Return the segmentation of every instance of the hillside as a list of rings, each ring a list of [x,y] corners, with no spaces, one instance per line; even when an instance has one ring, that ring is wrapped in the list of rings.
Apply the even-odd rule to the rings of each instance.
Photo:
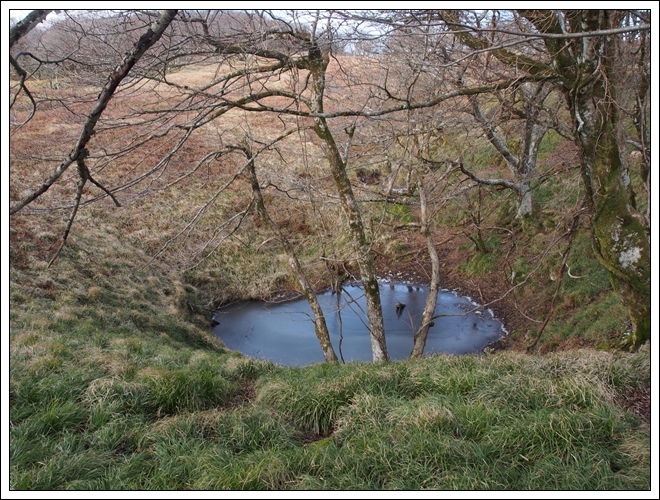
[[[644,11],[616,11],[593,20],[593,11],[569,11],[591,22],[621,22],[639,36],[627,37],[609,25],[595,27],[618,36],[558,36],[553,30],[559,11],[455,11],[383,12],[319,11],[313,24],[306,13],[191,11],[79,11],[41,25],[48,12],[35,11],[36,25],[12,24],[7,200],[9,204],[6,384],[9,490],[651,490],[650,147],[645,147],[647,31]],[[326,362],[293,369],[231,351],[211,331],[214,310],[233,302],[305,296],[313,309],[315,294],[361,280],[373,363]],[[491,309],[509,333],[476,355],[434,355],[388,362],[377,280],[388,279],[453,290]],[[327,361],[334,346],[322,343],[324,317],[315,310],[314,326]],[[591,47],[590,57],[570,58],[601,37],[610,52]],[[411,324],[416,347],[425,327]],[[482,14],[494,28],[484,35]]]
[[[538,324],[519,312],[533,310],[555,291],[546,285],[557,258],[530,276],[530,281],[502,298],[508,288],[502,272],[506,262],[524,262],[524,248],[546,246],[546,233],[531,233],[524,225],[516,229],[516,239],[488,237],[492,252],[481,256],[461,226],[435,227],[442,263],[442,286],[459,290],[492,307],[512,334],[496,346],[497,354],[456,358],[444,356],[382,365],[358,364],[287,369],[229,352],[209,332],[210,311],[222,301],[275,296],[297,290],[277,245],[269,244],[265,231],[246,219],[242,241],[227,244],[189,272],[176,265],[184,250],[178,247],[154,261],[152,257],[186,220],[186,202],[177,190],[166,190],[120,208],[97,204],[81,209],[67,243],[55,263],[47,265],[58,247],[65,216],[55,211],[17,214],[10,225],[10,383],[10,487],[16,489],[646,489],[650,483],[650,361],[648,351],[630,355],[615,348],[626,322],[604,274],[589,257],[587,235],[578,236],[570,267],[575,276],[591,273],[589,281],[567,280],[555,316],[544,334],[536,355],[523,353]],[[374,247],[379,275],[428,281],[428,267],[423,240],[413,231],[388,234]],[[393,227],[415,216],[415,209],[390,215]],[[327,271],[317,264],[315,282],[319,288],[329,286]],[[291,233],[306,241],[305,223],[291,222]],[[290,207],[284,203],[278,217],[285,221]],[[12,190],[22,189],[14,176]]]
[[[426,359],[385,364],[357,363],[335,366],[321,364],[299,369],[283,368],[227,351],[201,327],[189,322],[191,288],[161,265],[138,270],[149,257],[121,240],[121,233],[106,226],[98,234],[77,237],[50,270],[38,257],[22,268],[12,260],[10,299],[10,487],[17,490],[64,489],[231,489],[511,489],[645,489],[650,485],[649,413],[642,414],[630,399],[649,390],[650,367],[648,352],[632,354],[576,349],[542,356],[505,351],[485,356],[434,356]]]

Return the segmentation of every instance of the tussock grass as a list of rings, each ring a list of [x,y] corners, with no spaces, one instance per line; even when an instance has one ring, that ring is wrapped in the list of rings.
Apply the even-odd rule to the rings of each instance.
[[[588,350],[533,356],[508,351],[488,356],[438,356],[386,364],[354,363],[343,365],[318,364],[298,369],[280,367],[266,361],[249,359],[229,351],[192,322],[175,291],[185,287],[165,269],[155,266],[141,271],[126,261],[144,258],[107,235],[93,234],[93,238],[111,240],[90,264],[82,250],[92,242],[81,236],[65,253],[51,276],[43,266],[12,270],[12,302],[10,322],[10,484],[13,489],[226,489],[230,490],[485,489],[647,489],[650,484],[650,427],[616,403],[629,388],[647,386],[650,379],[650,355]]]
[[[384,365],[350,365],[335,368],[311,367],[299,370],[308,390],[303,392],[301,379],[293,376],[294,371],[285,371],[268,380],[259,390],[258,401],[275,409],[300,430],[323,432],[332,429],[332,442],[320,448],[335,456],[331,473],[306,474],[298,485],[303,488],[338,489],[349,487],[373,489],[524,489],[542,487],[553,489],[617,489],[630,480],[643,482],[649,477],[627,453],[624,445],[635,420],[614,404],[615,388],[648,380],[648,355],[616,356],[603,352],[584,351],[565,355],[556,355],[543,358],[508,353],[484,358],[438,356],[415,363],[401,362]],[[325,387],[316,382],[320,374],[330,378]],[[639,427],[634,440],[642,438],[646,431]],[[282,400],[291,403],[285,415]],[[629,374],[626,381],[617,378],[620,373]],[[635,480],[628,475],[635,468]],[[647,454],[641,463],[649,464]]]
[[[339,409],[350,402],[354,394],[358,393],[384,395],[395,395],[402,392],[412,394],[416,387],[405,375],[407,370],[405,365],[396,363],[389,365],[368,365],[357,363],[351,363],[343,366],[337,365],[319,364],[305,369],[302,373],[298,370],[286,370],[273,374],[263,386],[258,388],[257,403],[268,406],[288,420],[301,432],[306,433],[326,434],[332,430]]]

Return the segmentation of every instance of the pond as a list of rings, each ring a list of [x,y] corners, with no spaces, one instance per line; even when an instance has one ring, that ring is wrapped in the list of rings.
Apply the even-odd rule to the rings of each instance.
[[[231,304],[215,312],[213,333],[229,348],[254,358],[267,359],[285,366],[301,366],[324,361],[314,328],[311,310],[305,298],[280,302],[247,301]],[[440,290],[435,315],[447,315],[435,319],[429,333],[424,353],[446,353],[458,355],[482,352],[485,347],[501,338],[506,332],[501,322],[494,317],[491,310],[479,307],[468,297],[462,297],[448,290]],[[330,291],[318,294],[318,300],[324,312],[335,352],[344,362],[372,360],[371,343],[367,328],[365,300],[362,287],[355,285],[344,285],[343,291],[337,294]],[[390,283],[380,285],[387,349],[392,360],[408,358],[413,347],[413,335],[420,323],[428,290],[426,286]],[[405,304],[401,312],[397,313],[397,303]]]

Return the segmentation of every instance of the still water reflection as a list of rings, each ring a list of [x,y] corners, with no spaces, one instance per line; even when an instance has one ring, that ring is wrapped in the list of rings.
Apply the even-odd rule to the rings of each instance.
[[[280,303],[249,301],[232,304],[217,311],[214,318],[219,323],[212,330],[229,348],[254,358],[264,358],[283,365],[300,366],[324,361],[314,329],[311,310],[306,300],[299,299]],[[496,341],[506,333],[501,322],[493,317],[492,310],[480,308],[466,315],[477,306],[467,297],[461,297],[449,291],[440,291],[434,315],[445,314],[449,316],[437,317],[429,331],[425,354],[436,353],[463,354],[480,352],[489,344]],[[324,313],[335,351],[345,361],[371,361],[372,357],[370,340],[367,328],[366,309],[362,287],[349,285],[339,295],[328,291],[317,296]],[[413,334],[419,325],[429,287],[400,284],[385,284],[380,287],[387,347],[391,360],[408,358],[413,346]],[[401,314],[397,314],[397,302],[405,304]]]

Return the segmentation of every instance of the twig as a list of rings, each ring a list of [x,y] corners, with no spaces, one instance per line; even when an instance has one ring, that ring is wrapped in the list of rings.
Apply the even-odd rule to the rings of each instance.
[[[544,330],[554,313],[556,300],[558,296],[564,276],[564,272],[567,266],[567,261],[578,226],[580,216],[583,210],[581,209],[574,217],[569,233],[569,239],[567,247],[564,251],[558,279],[555,291],[550,305],[550,309],[543,323],[540,328],[535,340],[527,348],[527,353],[530,353],[532,350],[538,343]]]
[[[117,207],[121,207],[121,205],[111,191],[110,191],[97,181],[87,172],[87,176],[88,180],[98,187],[100,189],[106,193],[113,201]]]
[[[77,191],[74,206],[68,220],[67,225],[62,237],[61,244],[52,258],[49,262],[48,268],[50,268],[61,252],[66,243],[70,231],[80,204],[84,186],[88,178],[86,172],[87,170],[84,164],[83,154],[82,157],[78,159],[79,170],[82,172],[77,186]]]

